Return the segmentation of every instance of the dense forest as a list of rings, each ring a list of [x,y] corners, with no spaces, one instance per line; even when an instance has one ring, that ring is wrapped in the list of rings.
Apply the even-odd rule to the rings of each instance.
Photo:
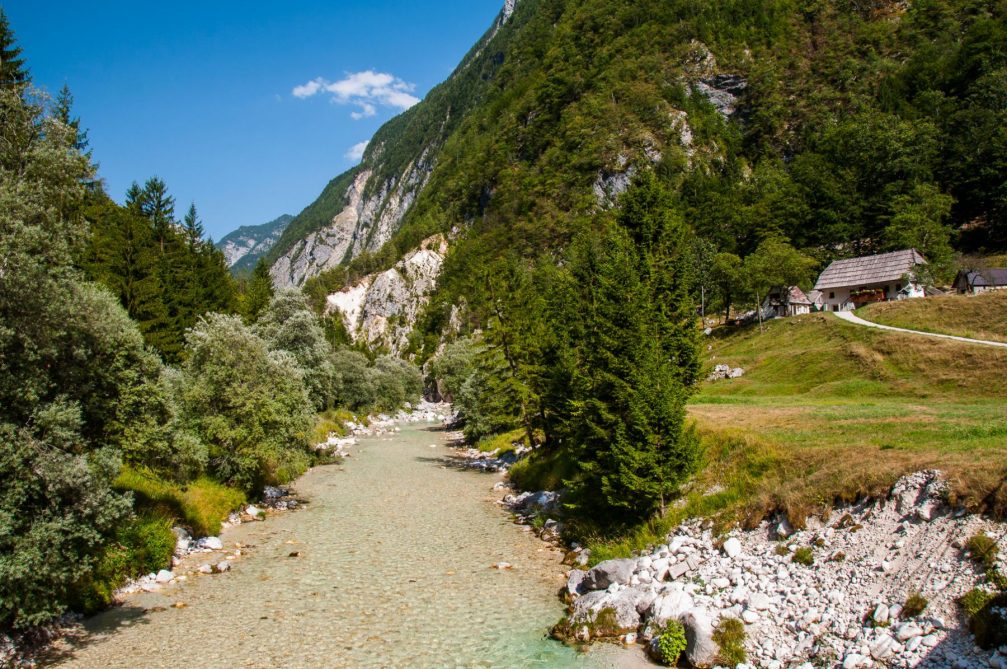
[[[111,604],[114,591],[129,578],[168,566],[176,543],[172,527],[180,524],[198,536],[217,533],[222,519],[249,498],[258,499],[264,485],[290,481],[323,456],[312,447],[328,433],[320,411],[396,409],[423,391],[419,372],[407,363],[331,345],[321,322],[299,292],[274,292],[263,264],[241,285],[234,283],[219,251],[206,239],[194,204],[179,222],[165,183],[156,177],[132,186],[120,206],[104,191],[67,87],[54,99],[31,85],[30,73],[5,16],[0,11],[0,443],[0,630],[26,630],[57,618],[69,608],[89,613]]]

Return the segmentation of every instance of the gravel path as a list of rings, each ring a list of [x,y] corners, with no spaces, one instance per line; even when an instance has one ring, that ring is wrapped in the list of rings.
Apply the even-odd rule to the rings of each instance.
[[[847,322],[862,326],[929,337],[956,341],[971,344],[991,346],[1007,348],[1007,343],[984,340],[974,339],[957,336],[933,333],[890,326],[876,323],[865,320],[848,311],[841,311],[839,312],[832,312],[835,316]]]

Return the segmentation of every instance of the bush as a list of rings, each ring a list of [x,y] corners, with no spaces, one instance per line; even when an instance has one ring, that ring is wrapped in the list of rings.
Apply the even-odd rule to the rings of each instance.
[[[793,554],[792,561],[806,566],[811,566],[814,562],[814,557],[812,549],[809,547],[799,547]]]
[[[346,349],[342,349],[331,354],[330,359],[333,372],[332,380],[334,401],[336,406],[343,407],[355,411],[369,409],[375,404],[377,393],[374,383],[374,379],[369,369],[369,362],[366,356],[359,352]]]
[[[465,338],[446,345],[442,352],[431,362],[430,371],[439,393],[445,401],[452,402],[461,390],[462,386],[475,370],[478,351],[478,345],[473,339]]]
[[[129,498],[114,492],[110,485],[120,464],[108,448],[85,455],[80,454],[79,412],[71,405],[49,408],[36,414],[35,425],[38,434],[6,424],[0,424],[0,479],[4,482],[0,492],[0,627],[26,628],[43,623],[63,613],[68,603],[71,587],[88,576],[103,547],[129,512]]]
[[[966,544],[966,549],[971,553],[972,559],[983,564],[988,569],[995,567],[999,548],[995,540],[983,533],[978,533],[970,537]]]
[[[208,447],[208,470],[216,479],[249,492],[261,489],[262,485],[288,482],[304,471],[309,463],[308,441],[314,420],[314,413],[297,362],[285,351],[269,351],[264,341],[245,326],[239,317],[211,314],[201,320],[187,335],[188,357],[182,369],[182,402],[187,425]]]
[[[176,542],[171,518],[153,513],[143,513],[122,526],[110,543],[104,547],[92,571],[74,586],[70,606],[75,610],[87,614],[98,612],[112,604],[115,590],[123,586],[128,580],[169,566]]]
[[[270,349],[286,351],[292,355],[302,371],[306,388],[316,409],[321,410],[328,408],[332,402],[332,376],[333,372],[329,358],[330,348],[323,328],[301,291],[292,289],[281,290],[272,300],[255,325],[255,332],[265,340]]]
[[[668,666],[672,666],[676,665],[681,654],[686,649],[687,645],[684,626],[678,620],[672,620],[667,623],[657,638],[657,643],[660,659],[662,663]]]
[[[906,618],[918,617],[928,606],[929,601],[918,592],[912,592],[907,598],[902,608],[901,615]]]
[[[1007,593],[1003,592],[999,594],[974,588],[959,600],[969,621],[969,627],[975,637],[976,644],[985,649],[995,648],[1007,643],[1007,597]]]
[[[731,666],[746,662],[747,654],[744,645],[746,634],[743,622],[735,618],[724,618],[713,633],[713,640],[717,643],[719,650],[717,662],[724,665]]]
[[[123,468],[115,482],[115,487],[119,490],[133,492],[137,507],[164,516],[173,516],[196,536],[210,536],[219,534],[221,523],[230,513],[244,504],[247,498],[241,491],[204,477],[183,485],[161,478],[153,471],[127,467]]]

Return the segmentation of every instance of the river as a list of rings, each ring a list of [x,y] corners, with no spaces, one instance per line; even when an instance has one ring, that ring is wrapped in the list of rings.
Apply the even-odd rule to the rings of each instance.
[[[85,632],[58,645],[52,665],[94,668],[133,667],[637,667],[644,664],[639,652],[601,645],[583,653],[547,638],[546,631],[564,612],[556,594],[564,581],[560,553],[512,522],[490,490],[497,476],[453,469],[440,431],[412,426],[393,436],[363,439],[344,466],[316,467],[296,482],[296,490],[310,503],[300,510],[272,515],[264,522],[241,524],[222,533],[225,549],[243,548],[229,573],[202,576],[194,570],[212,556],[192,555],[175,571],[187,577],[157,593],[136,594],[123,605],[85,621]],[[498,561],[512,564],[510,571],[491,568]]]

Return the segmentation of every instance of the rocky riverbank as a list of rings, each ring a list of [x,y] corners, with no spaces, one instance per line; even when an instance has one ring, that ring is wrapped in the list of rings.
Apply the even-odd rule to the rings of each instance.
[[[925,471],[900,479],[887,499],[869,501],[834,512],[828,519],[810,518],[805,529],[795,530],[784,519],[718,538],[700,521],[686,522],[668,536],[667,542],[638,557],[604,562],[589,570],[572,569],[564,592],[570,603],[569,617],[555,629],[559,636],[585,642],[601,637],[656,646],[655,637],[668,620],[681,620],[689,638],[688,659],[695,666],[713,666],[720,660],[713,633],[724,619],[743,621],[748,662],[736,666],[772,669],[826,667],[914,667],[970,669],[1007,668],[1007,647],[979,649],[962,615],[959,599],[973,588],[990,589],[990,569],[972,558],[966,546],[969,538],[982,533],[1000,544],[1001,552],[995,567],[1004,573],[1003,551],[1007,525],[950,508],[945,501],[946,484],[937,472]]]

